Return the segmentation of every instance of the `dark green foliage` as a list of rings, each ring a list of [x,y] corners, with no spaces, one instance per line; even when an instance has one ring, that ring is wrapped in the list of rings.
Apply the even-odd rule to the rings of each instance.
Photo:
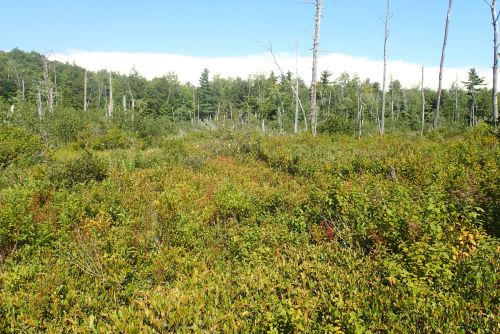
[[[318,128],[318,132],[322,133],[333,134],[354,135],[356,127],[355,121],[344,115],[340,114],[329,114],[319,123]]]
[[[209,73],[208,69],[204,69],[200,77],[199,83],[199,87],[197,91],[197,97],[196,95],[200,116],[200,118],[204,119],[209,117],[213,118],[217,107],[217,99],[215,90],[209,79]]]
[[[107,167],[102,160],[88,153],[86,153],[76,158],[73,158],[67,161],[61,162],[51,166],[50,175],[51,180],[56,184],[65,187],[72,187],[78,184],[85,184],[91,181],[103,181],[107,176]]]
[[[25,129],[7,125],[8,126],[0,126],[0,168],[4,168],[12,164],[24,166],[36,163],[37,162],[43,160],[45,151],[44,146],[39,137],[34,135]]]

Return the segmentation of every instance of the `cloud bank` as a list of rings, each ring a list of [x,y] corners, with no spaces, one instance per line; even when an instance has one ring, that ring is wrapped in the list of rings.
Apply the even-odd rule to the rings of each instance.
[[[140,53],[102,52],[72,50],[62,53],[55,53],[50,56],[51,60],[74,63],[89,70],[96,71],[109,68],[126,75],[134,68],[142,75],[149,79],[161,76],[169,72],[177,73],[180,81],[197,84],[201,73],[204,68],[209,68],[211,75],[217,74],[224,78],[235,77],[246,78],[253,74],[262,73],[279,72],[269,54],[253,55],[237,57],[196,57],[164,53]],[[337,78],[341,73],[346,72],[352,75],[356,74],[363,80],[367,78],[373,81],[382,82],[382,61],[336,53],[320,55],[319,64],[319,70],[322,71],[326,69],[333,73],[333,78]],[[421,74],[421,65],[402,61],[394,61],[388,60],[388,80],[392,77],[400,81],[404,87],[420,86]],[[443,77],[443,84],[446,89],[458,78],[459,82],[467,80],[467,73],[470,67],[446,68]],[[298,57],[299,75],[309,84],[311,80],[311,57]],[[284,71],[295,72],[295,56],[291,54],[275,54],[278,62]],[[437,90],[439,67],[426,67],[424,85]],[[487,68],[476,68],[478,74],[490,82],[492,77],[491,70]]]

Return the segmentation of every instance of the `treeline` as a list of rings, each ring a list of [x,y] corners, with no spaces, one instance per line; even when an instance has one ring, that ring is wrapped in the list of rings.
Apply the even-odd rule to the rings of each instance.
[[[181,83],[174,72],[148,81],[134,69],[127,75],[106,71],[90,72],[77,65],[48,60],[45,56],[35,52],[28,53],[15,49],[9,52],[0,52],[0,105],[3,115],[7,117],[19,113],[41,117],[53,111],[64,110],[79,113],[83,110],[102,111],[103,115],[111,116],[109,108],[130,118],[145,116],[162,116],[174,122],[202,122],[231,121],[237,124],[257,124],[264,131],[271,129],[287,132],[308,130],[310,102],[310,89],[301,78],[296,78],[292,72],[265,75],[258,74],[245,78],[223,78],[217,75],[210,77],[208,68],[201,72],[199,83]],[[321,73],[317,89],[319,131],[334,133],[340,132],[360,135],[365,132],[375,132],[378,128],[382,105],[382,92],[380,83],[345,73],[335,79],[328,70]],[[491,91],[485,87],[481,78],[471,68],[467,82],[457,82],[449,89],[443,91],[441,100],[442,126],[449,127],[476,125],[480,120],[490,121],[492,108]],[[420,87],[404,88],[396,78],[389,81],[385,109],[388,131],[422,130],[422,111],[424,111],[425,128],[431,128],[438,92],[426,88],[423,95]],[[296,85],[298,79],[299,101],[291,88]]]

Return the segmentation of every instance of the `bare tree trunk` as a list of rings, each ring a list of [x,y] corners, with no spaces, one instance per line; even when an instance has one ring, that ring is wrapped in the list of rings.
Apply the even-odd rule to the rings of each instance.
[[[383,19],[384,25],[384,37],[383,64],[384,62],[383,69],[383,76],[382,99],[382,108],[380,122],[380,134],[383,135],[385,131],[385,113],[386,91],[386,85],[387,63],[387,43],[389,35],[388,23],[391,16],[390,1],[391,0],[387,0],[386,13],[384,20]]]
[[[127,110],[127,102],[126,95],[123,95],[122,99],[122,103],[123,111],[126,112]]]
[[[307,133],[308,129],[308,126],[306,114],[302,104],[299,96],[298,81],[298,75],[296,75],[296,83],[297,87],[295,87],[293,83],[289,80],[287,80],[296,99],[296,101],[299,105],[304,117],[305,130]],[[268,51],[271,53],[272,59],[274,63],[280,72],[280,74],[284,77],[286,77],[284,72],[280,66],[276,58],[271,45],[268,46]],[[248,99],[250,94],[249,92]]]
[[[391,121],[394,121],[394,85],[392,76],[392,74],[390,78],[391,94]]]
[[[454,118],[453,120],[455,123],[459,121],[458,101],[458,92],[459,94],[458,87],[458,72],[457,70],[455,85],[455,99],[454,114]]]
[[[196,102],[195,87],[193,86],[192,92],[193,108],[192,112],[191,123],[194,124],[196,117]]]
[[[85,112],[87,112],[88,108],[87,91],[87,70],[85,70],[84,75],[84,93],[83,110]]]
[[[284,103],[285,102],[281,101],[281,111],[279,117],[280,117],[279,121],[280,133],[283,133],[284,131],[284,116],[285,110]]]
[[[437,103],[435,115],[434,119],[433,128],[435,129],[439,126],[440,108],[441,103],[442,85],[442,80],[444,63],[446,46],[448,37],[448,33],[449,23],[451,15],[452,5],[452,0],[449,0],[447,15],[445,26],[445,31],[443,43],[442,48],[440,65],[439,78],[438,92],[437,97]]]
[[[261,121],[262,132],[265,132],[264,118],[264,111],[263,107],[264,99],[264,88],[262,84],[260,81],[258,89],[259,101],[259,105]]]
[[[102,82],[98,82],[98,88],[97,105],[97,109],[100,109],[100,104],[102,95],[104,88],[104,84]]]
[[[299,88],[298,65],[298,38],[296,41],[295,58],[296,62],[295,75],[295,90],[298,94],[294,94],[295,100],[295,110],[294,129],[294,133],[297,134],[299,130],[298,129],[299,108],[299,100],[298,96]]]
[[[422,104],[421,123],[421,136],[425,135],[424,134],[425,126],[425,101],[424,82],[424,67],[422,67],[422,71],[421,88]]]
[[[12,104],[9,109],[7,116],[10,117],[12,117],[14,115],[15,111],[15,104]]]
[[[493,91],[492,95],[493,103],[493,122],[495,127],[497,127],[498,119],[499,115],[498,110],[498,101],[497,97],[498,93],[498,65],[499,57],[498,50],[499,46],[498,35],[498,23],[499,15],[496,10],[496,0],[492,0],[492,10],[491,10],[494,29],[494,53],[493,76]]]
[[[327,111],[329,115],[330,113],[331,102],[332,94],[332,90],[330,87],[329,94],[328,102],[328,106]]]
[[[48,59],[45,57],[43,57],[43,72],[46,91],[47,97],[47,107],[49,112],[53,112],[53,89],[52,85],[50,81],[49,72],[49,68]]]
[[[112,74],[110,70],[109,72],[109,91],[108,110],[108,118],[112,118],[114,109],[113,93],[112,78]]]
[[[25,96],[24,87],[24,79],[21,79],[19,72],[16,65],[14,61],[13,62],[9,62],[7,63],[8,67],[8,69],[13,71],[15,83],[16,83],[17,91],[20,96],[24,101]],[[9,73],[10,71],[6,72],[9,78]]]
[[[313,44],[313,61],[312,70],[311,93],[311,128],[313,135],[317,135],[317,70],[317,66],[319,49],[320,29],[321,18],[323,5],[323,0],[315,0],[316,11],[315,22],[316,20],[315,28],[315,32]]]
[[[498,65],[499,57],[498,50],[499,46],[498,35],[498,21],[500,13],[497,13],[496,4],[496,0],[491,0],[491,2],[484,0],[485,3],[490,7],[494,34],[494,45],[493,49],[494,53],[493,64],[493,86],[492,95],[493,115],[492,113],[494,127],[497,127],[498,119],[499,116],[498,111],[498,101],[497,97],[498,93],[498,80],[497,76],[498,72]]]
[[[54,103],[56,108],[57,108],[59,101],[58,94],[57,77],[56,66],[54,63],[53,71],[54,75],[53,98]]]
[[[403,108],[404,112],[407,112],[408,108],[408,97],[406,93],[406,90],[403,90]]]
[[[197,114],[198,112],[197,117],[197,122],[199,125],[200,121],[200,103],[198,100],[197,109]]]
[[[358,139],[361,138],[362,134],[362,103],[361,90],[359,86],[359,84],[357,88],[358,106]]]
[[[37,113],[40,119],[43,118],[44,114],[43,106],[42,103],[42,99],[41,94],[40,85],[37,85],[37,93],[36,97],[37,97],[36,101],[37,107]]]

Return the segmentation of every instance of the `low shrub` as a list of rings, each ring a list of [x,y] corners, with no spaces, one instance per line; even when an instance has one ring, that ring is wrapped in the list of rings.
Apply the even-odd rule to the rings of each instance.
[[[41,161],[46,158],[47,152],[40,138],[37,136],[22,128],[7,125],[5,126],[0,126],[0,168],[4,168],[12,164],[19,165],[20,167],[30,165]]]
[[[79,157],[70,159],[71,160],[55,163],[51,169],[50,178],[54,183],[61,186],[70,188],[77,184],[84,184],[93,181],[102,181],[107,177],[108,173],[106,164],[97,157],[91,154],[86,152]]]

